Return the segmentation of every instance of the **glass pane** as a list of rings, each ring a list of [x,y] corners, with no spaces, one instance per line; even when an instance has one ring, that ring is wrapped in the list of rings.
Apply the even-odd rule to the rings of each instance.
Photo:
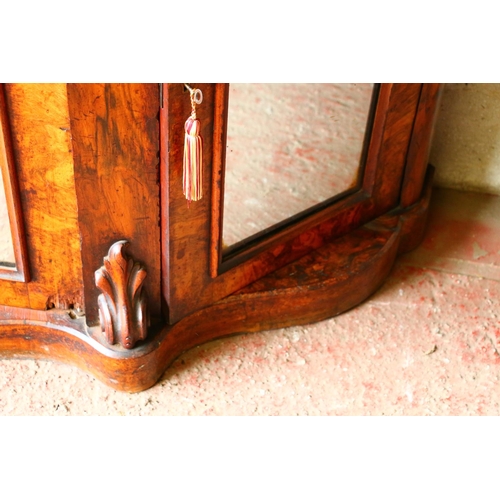
[[[12,268],[16,268],[14,250],[10,226],[6,199],[1,169],[0,170],[0,266]]]
[[[230,84],[229,96],[223,228],[223,247],[230,246],[263,230],[357,185],[366,127],[373,93],[373,84]]]

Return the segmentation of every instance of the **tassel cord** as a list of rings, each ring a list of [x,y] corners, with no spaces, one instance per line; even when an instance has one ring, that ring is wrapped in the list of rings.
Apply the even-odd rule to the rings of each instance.
[[[202,92],[198,89],[192,89],[185,84],[190,92],[192,111],[185,124],[184,156],[183,159],[183,192],[187,200],[189,205],[191,201],[197,201],[201,199],[203,194],[202,187],[202,156],[203,142],[200,133],[201,125],[196,115],[196,104],[202,103]]]

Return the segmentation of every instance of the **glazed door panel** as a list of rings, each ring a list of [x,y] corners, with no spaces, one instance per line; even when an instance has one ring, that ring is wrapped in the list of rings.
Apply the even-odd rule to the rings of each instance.
[[[399,206],[401,188],[409,145],[423,84],[382,84],[379,90],[360,188],[319,205],[287,221],[286,225],[267,231],[262,235],[224,255],[221,249],[221,218],[224,190],[224,154],[226,143],[228,88],[227,84],[200,84],[195,86],[203,91],[204,100],[197,110],[204,144],[203,155],[203,199],[188,205],[182,191],[182,165],[184,138],[184,123],[190,113],[190,98],[182,84],[163,84],[161,116],[161,167],[162,241],[162,288],[165,301],[168,305],[170,323],[174,323],[190,313],[225,297],[269,273],[299,258],[327,242],[352,230]]]
[[[222,242],[224,252],[230,252],[233,245],[242,246],[260,233],[285,224],[288,219],[332,198],[356,190],[359,186],[367,146],[366,139],[371,133],[372,111],[378,96],[378,87],[373,84],[325,84],[230,84],[227,119]]]

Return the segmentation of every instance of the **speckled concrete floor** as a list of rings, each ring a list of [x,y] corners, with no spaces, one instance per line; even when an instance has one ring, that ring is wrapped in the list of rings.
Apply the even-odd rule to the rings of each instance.
[[[500,199],[493,196],[435,190],[429,229],[422,247],[399,260],[387,282],[370,300],[343,315],[312,325],[238,336],[212,342],[188,352],[174,363],[155,387],[138,394],[118,393],[75,368],[46,361],[0,360],[0,415],[499,415],[500,403],[499,307],[500,303],[500,225],[498,218]]]

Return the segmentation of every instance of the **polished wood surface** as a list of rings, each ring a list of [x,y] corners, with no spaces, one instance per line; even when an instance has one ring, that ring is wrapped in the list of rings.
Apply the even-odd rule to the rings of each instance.
[[[155,84],[68,84],[69,108],[74,149],[74,174],[78,207],[79,229],[81,233],[83,278],[85,291],[85,308],[87,320],[90,325],[98,324],[97,298],[99,294],[94,282],[94,271],[101,266],[103,257],[113,243],[119,240],[130,241],[128,251],[133,258],[144,263],[149,275],[145,288],[151,303],[151,314],[158,319],[161,315],[160,268],[159,183],[159,150],[159,86]]]

